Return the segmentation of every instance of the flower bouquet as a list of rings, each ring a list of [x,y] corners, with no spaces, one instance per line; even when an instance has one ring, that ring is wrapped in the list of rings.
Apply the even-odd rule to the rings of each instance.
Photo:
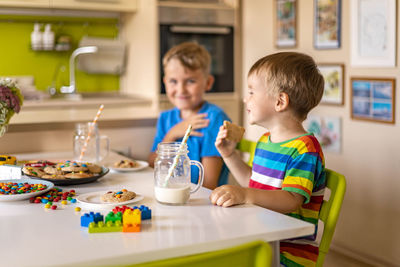
[[[19,113],[23,102],[23,97],[18,86],[15,81],[9,78],[2,78],[0,81],[0,137],[4,135],[7,129],[8,124],[11,118],[15,113]]]

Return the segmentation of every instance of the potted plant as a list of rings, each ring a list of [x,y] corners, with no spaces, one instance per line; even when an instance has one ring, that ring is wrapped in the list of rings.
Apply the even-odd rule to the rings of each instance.
[[[19,113],[23,102],[23,97],[18,86],[15,81],[9,78],[2,78],[0,81],[0,137],[4,135],[7,130],[8,124],[11,118],[15,113]]]

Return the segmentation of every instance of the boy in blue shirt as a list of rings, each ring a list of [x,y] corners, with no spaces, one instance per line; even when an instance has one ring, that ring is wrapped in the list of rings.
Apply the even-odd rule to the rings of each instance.
[[[228,175],[228,171],[221,157],[214,144],[218,131],[224,120],[230,120],[223,110],[219,107],[204,100],[204,96],[205,92],[210,90],[214,82],[214,78],[210,73],[210,68],[211,58],[207,50],[202,46],[196,43],[190,42],[186,42],[173,47],[164,55],[163,60],[164,75],[163,79],[166,89],[166,93],[169,100],[175,107],[169,110],[162,112],[157,123],[157,130],[151,153],[148,159],[150,166],[154,166],[157,146],[160,142],[180,142],[190,124],[194,127],[188,140],[189,159],[200,161],[204,167],[204,181],[203,186],[212,189],[227,183]],[[197,184],[198,176],[198,171],[194,167],[191,172],[191,181]]]

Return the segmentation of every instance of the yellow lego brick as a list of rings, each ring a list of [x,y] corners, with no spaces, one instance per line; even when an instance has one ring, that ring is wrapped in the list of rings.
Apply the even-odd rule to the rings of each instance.
[[[123,214],[123,224],[130,224],[134,225],[137,224],[141,224],[141,211],[138,209],[131,210],[127,209]]]

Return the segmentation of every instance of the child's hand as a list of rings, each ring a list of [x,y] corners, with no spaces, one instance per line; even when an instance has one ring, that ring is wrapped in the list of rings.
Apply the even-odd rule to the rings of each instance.
[[[228,131],[225,126],[221,125],[215,143],[215,145],[217,149],[223,158],[227,158],[231,156],[235,151],[237,143],[231,140],[227,140],[228,132]]]
[[[213,190],[213,191],[210,196],[210,201],[211,199],[212,204],[224,207],[228,207],[234,205],[242,204],[245,203],[245,188],[233,185],[223,185]]]
[[[184,137],[184,136],[189,125],[192,125],[192,130],[190,135],[193,136],[203,136],[203,134],[194,130],[207,127],[209,124],[209,119],[206,118],[208,114],[205,113],[201,114],[197,114],[193,115],[190,117],[177,124],[172,128],[169,130],[168,134],[172,140],[168,140],[170,141],[174,141],[180,138]]]

